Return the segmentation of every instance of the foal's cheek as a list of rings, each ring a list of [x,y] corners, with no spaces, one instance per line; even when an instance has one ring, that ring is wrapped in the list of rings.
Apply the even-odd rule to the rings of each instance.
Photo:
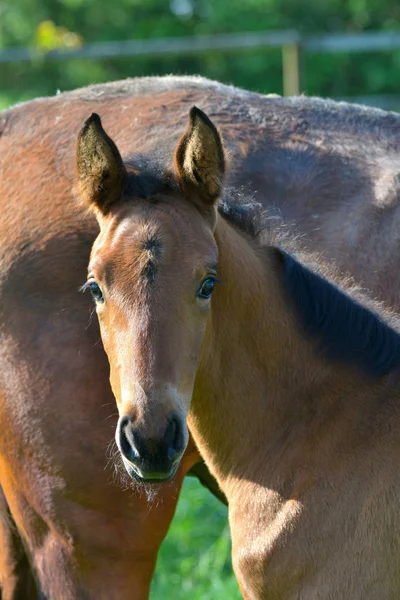
[[[188,365],[186,369],[186,372],[188,376],[187,385],[193,386],[202,346],[205,335],[207,320],[207,312],[197,316],[192,324],[191,346],[187,356]]]
[[[110,385],[118,407],[121,403],[120,397],[121,391],[121,389],[120,381],[119,377],[116,377],[114,372],[111,368],[110,375]]]
[[[109,357],[109,349],[110,343],[109,332],[108,334],[109,329],[107,325],[107,320],[104,309],[100,309],[102,310],[97,310],[97,316],[99,324],[100,333],[103,347]]]
[[[120,382],[119,369],[114,367],[112,360],[113,355],[112,346],[112,336],[109,335],[109,329],[107,325],[107,320],[103,312],[98,311],[98,316],[100,331],[101,338],[104,349],[108,359],[110,370],[110,374],[109,379],[112,391],[118,405],[120,401],[120,393],[121,387]]]
[[[122,398],[121,372],[119,366],[112,363],[110,363],[110,376],[109,378],[111,389],[115,398],[118,408],[120,408],[122,404],[123,399]]]

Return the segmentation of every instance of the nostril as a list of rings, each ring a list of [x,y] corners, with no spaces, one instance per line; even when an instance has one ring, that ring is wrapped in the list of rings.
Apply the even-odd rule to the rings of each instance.
[[[174,417],[170,419],[166,428],[165,437],[165,441],[168,445],[172,445],[176,436],[176,432],[177,428],[176,420]]]
[[[131,423],[128,417],[122,417],[119,423],[117,441],[119,448],[123,456],[124,456],[130,460],[137,455],[137,452],[130,434]]]
[[[182,439],[181,424],[179,418],[175,416],[170,419],[165,435],[165,441],[167,445],[168,450],[167,451],[169,460],[174,460],[182,450]]]
[[[119,426],[120,430],[124,430],[126,426],[130,425],[130,422],[129,417],[125,416],[124,417],[120,417],[119,424]]]

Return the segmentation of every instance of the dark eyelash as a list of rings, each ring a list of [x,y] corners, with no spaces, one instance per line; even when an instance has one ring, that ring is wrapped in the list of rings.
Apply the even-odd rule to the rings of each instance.
[[[89,279],[89,280],[85,282],[82,286],[78,288],[78,291],[82,293],[86,292],[89,288],[91,284],[92,284],[94,280],[93,279]]]
[[[212,279],[217,283],[220,284],[223,284],[223,281],[216,276],[215,275],[211,275],[207,278]]]

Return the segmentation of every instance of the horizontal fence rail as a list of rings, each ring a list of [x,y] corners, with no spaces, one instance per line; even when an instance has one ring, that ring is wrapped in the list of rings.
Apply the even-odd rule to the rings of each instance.
[[[8,48],[0,49],[0,63],[8,63],[30,61],[37,59],[52,60],[64,60],[88,58],[96,59],[113,58],[138,55],[138,56],[189,53],[196,53],[215,50],[222,51],[280,47],[297,45],[307,52],[342,53],[385,51],[400,49],[400,32],[389,31],[385,32],[365,32],[358,34],[337,34],[317,36],[302,38],[298,32],[291,30],[272,32],[254,32],[235,34],[225,34],[189,37],[185,38],[164,38],[152,40],[135,40],[97,43],[88,44],[76,49],[56,49],[46,52],[33,48]]]
[[[199,53],[209,51],[222,51],[281,47],[287,45],[297,44],[301,41],[296,31],[283,31],[279,32],[227,34],[173,38],[164,38],[148,40],[138,40],[107,42],[87,44],[77,49],[55,49],[45,53],[37,49],[31,48],[12,48],[0,50],[0,62],[16,62],[29,61],[40,58],[47,60],[64,60],[88,58],[96,59],[115,58],[127,56],[138,56],[189,53]]]
[[[60,48],[45,52],[36,48],[8,48],[0,49],[0,63],[10,63],[38,61],[57,61],[79,59],[110,59],[131,56],[151,56],[202,53],[216,51],[229,51],[268,48],[282,48],[283,86],[284,95],[298,95],[301,91],[301,56],[303,52],[316,53],[352,53],[400,50],[400,32],[395,31],[377,32],[365,32],[357,34],[335,34],[303,37],[293,29],[287,31],[238,33],[175,38],[166,38],[150,40],[135,40],[95,43],[87,44],[75,49],[66,49]]]
[[[392,31],[384,32],[365,32],[357,34],[338,34],[315,36],[305,39],[302,45],[307,51],[312,52],[337,53],[354,53],[384,51],[392,51],[400,48],[400,32]]]

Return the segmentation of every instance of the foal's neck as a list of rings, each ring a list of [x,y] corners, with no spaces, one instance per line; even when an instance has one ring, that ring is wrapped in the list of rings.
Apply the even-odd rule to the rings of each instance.
[[[282,282],[279,259],[273,248],[258,249],[254,244],[219,217],[215,236],[219,247],[219,275],[223,282],[215,293],[198,368],[189,422],[201,451],[225,492],[232,481],[248,479],[267,487],[277,487],[279,479],[284,486],[299,466],[299,445],[304,449],[311,436],[310,457],[324,445],[323,436],[318,435],[320,428],[330,429],[338,410],[352,411],[342,399],[355,387],[353,397],[358,393],[353,373],[337,365],[331,365],[317,355],[313,342],[302,335],[286,297]],[[341,442],[334,437],[341,433],[339,428],[331,440],[333,448]]]

